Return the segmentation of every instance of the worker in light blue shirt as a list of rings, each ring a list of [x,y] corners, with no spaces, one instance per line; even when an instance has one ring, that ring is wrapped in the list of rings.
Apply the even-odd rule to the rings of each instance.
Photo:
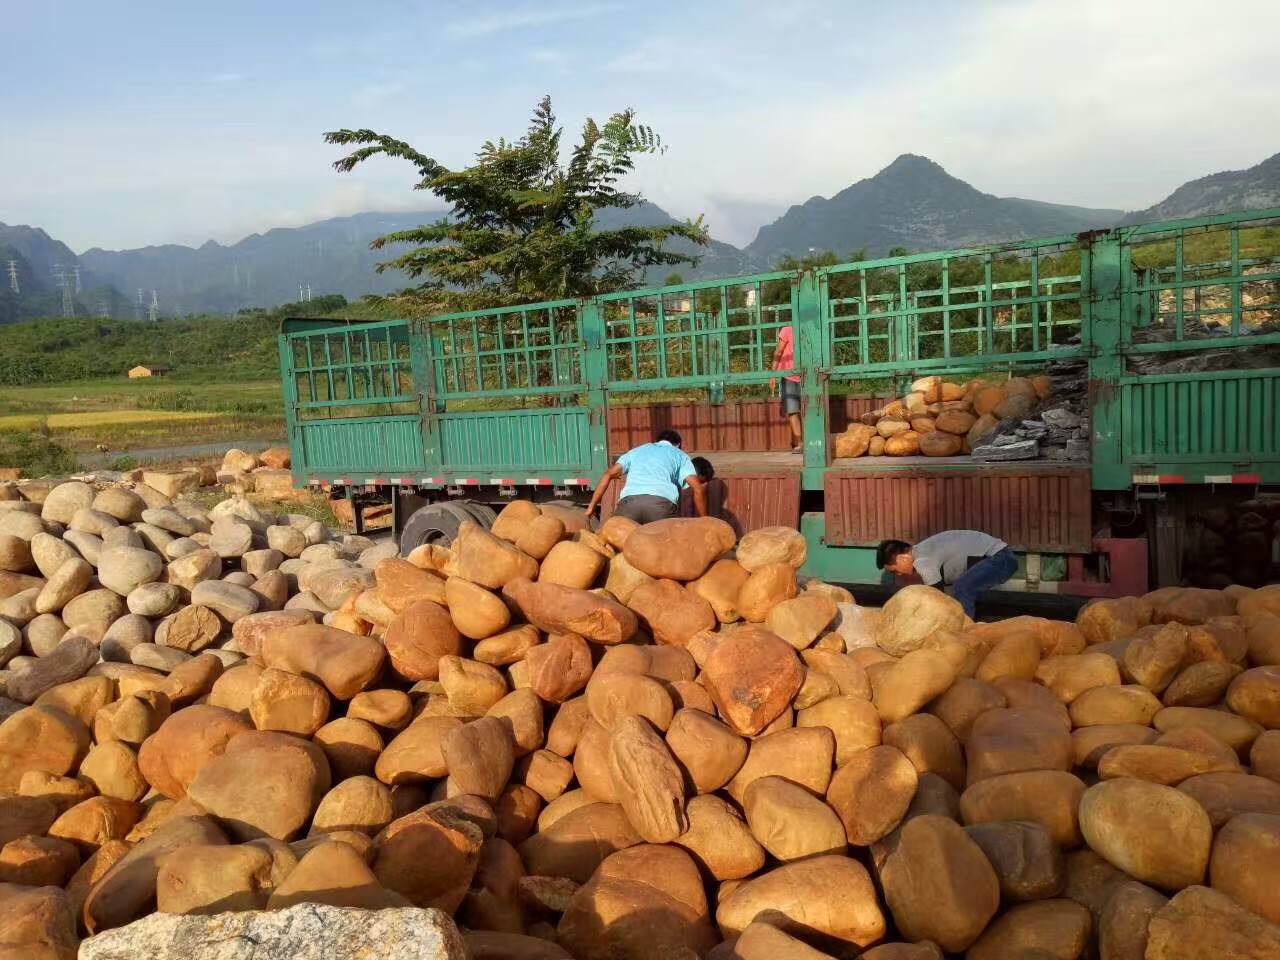
[[[627,478],[614,515],[626,517],[642,524],[677,516],[681,490],[687,487],[691,491],[698,516],[706,516],[706,498],[703,483],[693,462],[682,449],[682,438],[675,430],[663,430],[654,442],[639,446],[622,455],[600,478],[587,509],[587,516],[593,516],[613,481],[621,477]]]

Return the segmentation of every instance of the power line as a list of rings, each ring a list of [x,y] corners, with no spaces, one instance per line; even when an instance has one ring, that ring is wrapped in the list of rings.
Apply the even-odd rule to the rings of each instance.
[[[16,260],[9,260],[7,263],[7,271],[9,279],[9,284],[13,293],[20,294],[19,280]]]

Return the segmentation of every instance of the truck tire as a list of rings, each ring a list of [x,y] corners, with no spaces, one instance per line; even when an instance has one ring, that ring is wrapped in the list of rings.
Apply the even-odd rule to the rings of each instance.
[[[477,524],[486,530],[490,530],[498,515],[489,505],[475,501],[461,501],[460,503],[472,516]]]
[[[465,521],[476,522],[487,529],[488,525],[468,509],[470,505],[467,501],[430,503],[415,511],[405,524],[400,540],[400,556],[406,556],[416,547],[428,544],[449,548],[456,538],[461,525]]]

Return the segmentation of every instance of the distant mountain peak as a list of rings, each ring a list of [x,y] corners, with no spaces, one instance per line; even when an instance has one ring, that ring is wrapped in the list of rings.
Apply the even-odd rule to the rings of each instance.
[[[1140,223],[1149,221],[1213,215],[1242,210],[1259,209],[1280,206],[1280,152],[1245,170],[1222,171],[1184,183],[1162,201],[1144,210],[1134,212],[1124,219],[1124,223]]]
[[[898,246],[915,251],[943,249],[1112,226],[1124,213],[1118,210],[1087,210],[1070,206],[1003,199],[981,191],[948,173],[942,166],[927,157],[905,153],[871,177],[858,181],[828,199],[816,198],[788,210],[781,218],[762,228],[747,250],[759,263],[772,264],[782,256],[814,248],[843,254],[860,249],[876,256]]]

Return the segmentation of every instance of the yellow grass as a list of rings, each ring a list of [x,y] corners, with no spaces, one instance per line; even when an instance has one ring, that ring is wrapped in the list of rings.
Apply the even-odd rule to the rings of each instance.
[[[204,420],[220,416],[215,413],[142,410],[103,410],[86,412],[53,414],[46,417],[35,415],[13,415],[0,417],[0,430],[25,430],[37,429],[43,422],[50,430],[73,429],[77,428]]]
[[[0,430],[17,432],[35,430],[43,424],[45,418],[37,415],[12,415],[0,417]]]

